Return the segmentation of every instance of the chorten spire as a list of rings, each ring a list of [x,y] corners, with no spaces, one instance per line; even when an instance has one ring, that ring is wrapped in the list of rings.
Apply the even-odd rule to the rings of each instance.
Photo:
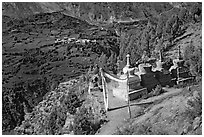
[[[135,68],[130,68],[130,55],[128,54],[126,55],[127,59],[127,63],[125,67],[123,69],[124,74],[126,74],[128,71],[129,75],[131,70],[132,72],[134,69]]]
[[[126,66],[129,67],[130,67],[130,55],[128,54],[126,55],[127,59],[127,63]]]

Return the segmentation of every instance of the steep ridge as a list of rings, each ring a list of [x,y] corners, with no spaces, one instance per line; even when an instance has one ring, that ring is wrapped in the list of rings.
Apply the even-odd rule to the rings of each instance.
[[[99,23],[108,22],[112,20],[112,19],[117,20],[127,20],[141,18],[145,18],[149,16],[155,16],[164,11],[168,10],[172,8],[172,5],[168,3],[116,3],[106,2],[102,3],[98,2],[97,3],[91,2],[90,3],[66,2],[52,3],[54,2],[31,2],[27,3],[17,2],[19,3],[11,2],[5,2],[2,4],[3,8],[3,15],[5,15],[16,18],[20,18],[24,17],[38,13],[54,12],[58,11],[62,11],[68,15],[79,18],[86,21],[94,23],[101,22]]]

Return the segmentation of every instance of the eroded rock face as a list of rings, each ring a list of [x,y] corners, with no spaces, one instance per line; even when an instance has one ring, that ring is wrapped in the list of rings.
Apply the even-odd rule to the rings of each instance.
[[[101,23],[108,23],[117,20],[121,21],[126,20],[130,21],[139,18],[145,18],[147,14],[154,15],[158,14],[162,11],[165,11],[170,9],[174,6],[168,3],[153,3],[155,4],[149,3],[118,3],[96,2],[98,3],[91,2],[87,3],[73,2],[59,2],[61,3],[53,2],[33,2],[29,3],[17,2],[19,3],[13,2],[4,2],[3,5],[3,15],[5,15],[16,18],[20,18],[38,13],[53,12],[62,11],[68,15],[69,15],[94,23],[100,22]],[[150,8],[154,12],[148,12]],[[143,9],[142,6],[147,7],[147,8]],[[157,9],[159,5],[160,9]]]

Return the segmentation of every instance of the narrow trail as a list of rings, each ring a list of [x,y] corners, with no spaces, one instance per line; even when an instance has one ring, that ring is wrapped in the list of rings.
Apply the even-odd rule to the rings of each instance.
[[[107,115],[109,122],[102,126],[102,127],[96,135],[110,135],[114,133],[117,129],[117,127],[119,127],[123,125],[123,122],[130,117],[128,111],[128,107],[124,107],[127,106],[127,102],[126,102],[122,100],[117,98],[118,97],[113,97],[112,91],[109,91],[109,106],[110,111],[107,112]],[[138,106],[131,106],[131,112],[137,110]]]
[[[109,121],[104,125],[102,127],[98,132],[96,135],[111,135],[115,133],[118,127],[121,127],[126,120],[130,118],[128,111],[127,102],[126,102],[123,100],[113,96],[113,94],[112,90],[109,90],[108,94],[109,96],[109,109],[111,109],[107,112],[107,116]],[[132,117],[135,117],[136,113],[140,108],[139,106],[145,104],[152,103],[159,100],[165,99],[172,96],[179,94],[182,90],[182,89],[167,88],[163,88],[166,92],[158,96],[156,96],[143,100],[139,102],[131,102],[131,111]]]

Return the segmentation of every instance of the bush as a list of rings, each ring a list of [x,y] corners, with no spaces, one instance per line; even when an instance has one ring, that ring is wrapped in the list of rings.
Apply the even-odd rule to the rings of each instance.
[[[202,75],[202,45],[200,45],[196,47],[194,46],[192,40],[189,45],[186,48],[184,52],[184,60],[186,61],[186,65],[190,67],[190,71],[192,75],[199,77],[203,76]]]
[[[87,99],[79,109],[76,114],[74,119],[74,123],[73,128],[74,134],[81,135],[91,135],[95,134],[98,129],[99,129],[101,124],[103,123],[105,119],[104,117],[103,110],[100,103],[92,96],[88,96]]]
[[[186,108],[187,108],[185,113],[189,119],[190,118],[192,120],[197,117],[201,116],[202,114],[202,96],[200,91],[199,93],[196,89],[196,91],[194,91],[192,96],[189,97],[186,103]]]
[[[117,129],[119,130],[114,134],[119,135],[167,135],[169,134],[167,130],[166,132],[161,126],[157,126],[156,129],[154,125],[151,125],[153,124],[149,122],[145,122],[143,123],[137,124],[133,126],[129,126],[125,128],[121,129]]]

